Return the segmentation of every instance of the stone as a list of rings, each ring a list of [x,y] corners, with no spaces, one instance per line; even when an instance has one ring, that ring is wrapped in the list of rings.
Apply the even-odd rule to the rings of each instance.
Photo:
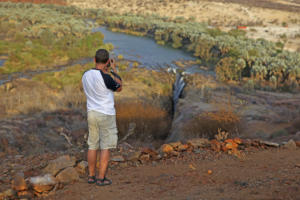
[[[121,155],[115,155],[117,156],[112,156],[110,159],[110,161],[117,162],[124,162],[125,160],[123,156]]]
[[[239,138],[234,138],[233,141],[238,144],[242,144],[242,140]]]
[[[21,199],[32,199],[34,196],[32,192],[30,191],[19,191],[17,194],[20,200]]]
[[[149,161],[150,159],[150,154],[144,154],[142,155],[141,155],[139,159],[142,161]]]
[[[7,199],[16,199],[14,197],[16,196],[16,192],[12,189],[8,189],[3,192],[0,192],[0,198],[1,200],[4,199],[2,200]]]
[[[214,139],[210,141],[210,144],[213,151],[220,152],[221,150],[221,143],[215,139]]]
[[[296,146],[300,148],[300,141],[295,141],[296,145]]]
[[[174,150],[172,146],[168,144],[163,144],[161,147],[161,151],[164,153],[170,153]]]
[[[86,174],[86,172],[88,168],[88,162],[86,161],[82,161],[78,163],[76,167],[77,172],[81,174]]]
[[[177,147],[178,151],[186,151],[189,147],[189,145],[187,144],[181,144]]]
[[[138,161],[141,154],[141,151],[134,151],[136,152],[131,152],[126,156],[126,160],[131,161]]]
[[[210,145],[210,143],[208,139],[204,138],[197,138],[189,140],[188,139],[187,144],[188,144],[194,147],[194,148],[203,147],[209,147]]]
[[[42,170],[46,173],[49,173],[55,176],[62,170],[68,167],[73,167],[75,165],[76,159],[73,158],[68,155],[63,155],[65,156],[60,156],[60,157],[54,160],[51,160],[44,170]]]
[[[278,143],[266,141],[261,141],[261,145],[262,144],[272,147],[276,147],[276,148],[280,146]]]
[[[294,150],[298,147],[297,146],[294,140],[290,139],[292,140],[289,140],[286,144],[285,143],[283,147],[290,150]]]
[[[23,191],[28,189],[27,183],[26,182],[24,178],[24,173],[19,173],[13,178],[12,183],[12,188],[17,191]]]
[[[227,142],[225,146],[227,150],[237,149],[238,145],[239,144],[237,144],[232,141],[233,142]]]
[[[50,191],[51,190],[52,190],[57,183],[57,182],[56,178],[52,175],[51,174],[47,174],[43,176],[41,176],[31,177],[29,180],[31,185],[35,192],[41,193]]]
[[[174,148],[176,148],[180,146],[181,145],[183,144],[179,141],[177,142],[169,143],[169,145],[170,145]]]
[[[72,167],[69,167],[65,169],[59,173],[56,177],[57,181],[58,181],[63,184],[69,184],[75,182],[79,180],[79,176],[76,170]]]
[[[169,153],[170,155],[175,156],[176,156],[176,157],[180,155],[180,153],[176,151],[173,151]]]

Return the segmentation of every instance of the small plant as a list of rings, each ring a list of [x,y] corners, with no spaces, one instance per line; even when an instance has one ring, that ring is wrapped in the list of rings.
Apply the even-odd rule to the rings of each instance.
[[[228,137],[229,133],[225,131],[222,131],[219,127],[218,130],[218,134],[217,134],[214,136],[216,140],[224,142],[222,141],[225,141]]]

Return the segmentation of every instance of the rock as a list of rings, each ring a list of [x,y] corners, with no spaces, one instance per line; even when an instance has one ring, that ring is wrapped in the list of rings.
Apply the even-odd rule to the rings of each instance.
[[[20,200],[21,199],[32,199],[34,196],[32,192],[28,191],[19,191],[17,194]]]
[[[266,141],[261,141],[261,145],[262,144],[272,147],[279,147],[280,145],[278,143]]]
[[[110,161],[117,162],[124,162],[125,160],[123,156],[121,155],[118,155],[111,157]]]
[[[285,143],[283,147],[290,150],[295,150],[297,147],[296,142],[295,144],[294,140],[289,140],[286,144]]]
[[[12,189],[8,189],[3,192],[0,192],[0,198],[1,200],[4,199],[2,200],[9,199],[16,199],[14,197],[16,196],[16,192]]]
[[[44,170],[45,173],[49,173],[53,175],[54,176],[56,176],[58,172],[68,167],[73,167],[75,164],[76,159],[72,157],[72,159],[69,155],[65,155],[53,160],[52,159]]]
[[[186,151],[189,147],[189,145],[187,144],[182,144],[177,147],[178,151]]]
[[[63,184],[67,184],[72,183],[79,180],[79,176],[76,170],[73,167],[69,167],[65,169],[59,173],[56,177],[56,178],[59,182]]]
[[[232,139],[228,139],[226,140],[225,141],[226,145],[225,146],[227,150],[229,150],[236,149],[238,147],[238,143],[237,145]]]
[[[136,152],[131,152],[126,156],[126,160],[131,161],[135,161],[139,160],[140,154],[141,156],[141,151],[134,151]]]
[[[24,173],[19,173],[13,178],[12,183],[12,188],[17,191],[23,191],[28,189],[27,184],[24,178]]]
[[[170,145],[174,148],[176,148],[180,146],[181,145],[183,144],[179,141],[177,142],[169,143],[169,145]]]
[[[295,144],[296,142],[296,146],[300,148],[300,141],[296,141]]]
[[[168,144],[163,144],[161,147],[161,151],[164,153],[170,153],[174,150],[172,146]]]
[[[149,161],[150,159],[150,155],[148,154],[144,154],[140,156],[139,160],[143,163],[146,161]]]
[[[76,167],[77,172],[81,174],[86,174],[86,172],[88,168],[88,162],[86,161],[82,161],[78,163]]]
[[[217,151],[215,152],[220,152],[221,150],[221,143],[215,139],[214,139],[210,141],[210,143],[212,150]]]
[[[203,147],[209,147],[210,145],[210,143],[208,139],[204,138],[197,138],[189,140],[188,139],[187,144],[188,144],[194,147],[194,148]]]
[[[157,156],[155,155],[159,155],[157,154],[159,153],[154,150],[150,148],[145,148],[140,152],[143,154],[148,154],[152,157]]]
[[[176,157],[180,155],[180,153],[176,151],[173,151],[169,153],[170,155],[175,156],[176,156]]]
[[[31,177],[29,180],[31,185],[34,190],[35,191],[39,193],[47,192],[49,191],[56,185],[57,181],[51,174],[47,174],[43,176],[41,176]]]
[[[238,144],[242,144],[242,140],[239,138],[234,138],[233,141]]]

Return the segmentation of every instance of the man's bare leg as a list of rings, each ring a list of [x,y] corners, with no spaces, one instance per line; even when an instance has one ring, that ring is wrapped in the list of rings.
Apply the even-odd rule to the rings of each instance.
[[[89,176],[95,176],[96,158],[97,160],[97,150],[88,150],[88,164],[89,172]]]
[[[110,153],[108,149],[103,149],[102,151],[101,149],[100,156],[100,164],[98,177],[99,179],[103,179],[105,177],[109,161]]]

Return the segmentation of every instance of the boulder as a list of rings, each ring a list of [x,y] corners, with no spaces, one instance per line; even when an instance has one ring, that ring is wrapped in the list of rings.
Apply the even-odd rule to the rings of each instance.
[[[279,147],[280,145],[278,143],[266,141],[261,141],[261,145],[262,144],[272,147]]]
[[[57,182],[57,181],[54,176],[51,175],[51,174],[47,174],[43,176],[41,176],[31,177],[29,180],[32,187],[34,191],[39,193],[48,192],[53,189]]]
[[[193,138],[195,139],[188,140],[187,143],[195,148],[204,147],[209,147],[210,145],[210,141],[208,139],[204,138]]]
[[[183,144],[179,141],[177,142],[173,142],[168,144],[170,145],[174,148],[177,148],[181,145]]]
[[[53,160],[52,159],[44,170],[45,173],[49,173],[55,176],[62,170],[68,167],[73,167],[75,165],[76,159],[73,157],[68,156],[70,155],[66,155],[62,156],[57,158],[58,159]]]
[[[215,139],[213,140],[211,140],[210,143],[212,150],[217,151],[215,152],[220,152],[221,150],[221,143]]]
[[[296,146],[300,148],[300,141],[296,141],[295,144],[296,142]]]
[[[24,173],[19,173],[13,178],[12,183],[12,188],[17,191],[23,191],[28,189],[27,183],[26,182],[24,178]]]
[[[86,161],[82,161],[78,163],[76,167],[77,172],[81,174],[86,174],[86,172],[88,168],[88,162]]]
[[[59,173],[56,177],[57,181],[59,181],[61,183],[66,185],[67,184],[75,182],[79,180],[79,176],[76,170],[72,167],[69,167],[65,169]]]
[[[125,160],[123,156],[121,155],[115,155],[117,156],[112,156],[110,159],[110,161],[117,162],[124,162]]]
[[[126,155],[126,160],[131,161],[138,161],[141,154],[141,151],[134,151],[136,152],[131,152]]]
[[[1,200],[4,199],[2,200],[7,199],[16,199],[14,197],[16,196],[16,192],[12,189],[8,189],[2,192],[0,192],[0,198]]]
[[[32,191],[19,191],[17,194],[20,200],[21,199],[30,199],[34,198],[34,193],[33,195]]]
[[[290,139],[292,140],[289,140],[286,144],[285,143],[283,147],[290,150],[294,150],[298,147],[297,146],[294,140]]]
[[[189,147],[189,145],[187,144],[180,144],[177,148],[178,151],[186,151]]]
[[[167,144],[163,144],[161,147],[161,151],[164,153],[172,153],[170,152],[174,151],[174,149],[171,145]]]

